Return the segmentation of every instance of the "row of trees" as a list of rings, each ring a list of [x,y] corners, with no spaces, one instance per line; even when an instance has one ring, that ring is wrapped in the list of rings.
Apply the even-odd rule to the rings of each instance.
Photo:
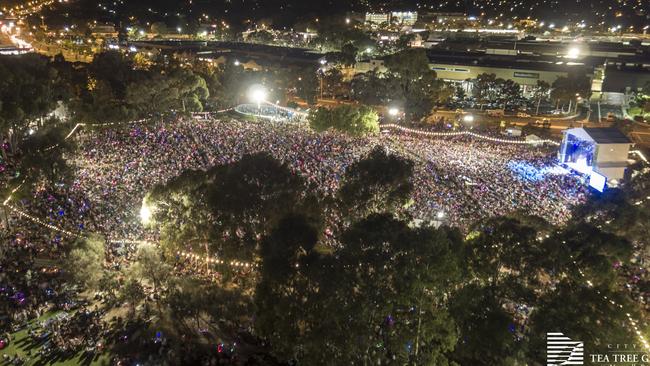
[[[166,66],[157,63],[148,68],[140,68],[129,58],[117,52],[108,52],[97,55],[80,76],[76,76],[86,84],[77,83],[78,93],[71,102],[74,119],[94,123],[101,123],[127,120],[155,114],[163,114],[172,111],[202,111],[204,103],[210,95],[205,79],[188,69],[176,65]]]
[[[16,152],[31,126],[43,125],[48,119],[48,115],[55,110],[59,101],[68,99],[72,96],[69,84],[63,74],[46,58],[33,55],[27,55],[19,57],[0,57],[0,136],[9,139],[11,151]]]
[[[508,80],[497,78],[495,74],[482,73],[476,79],[472,81],[473,85],[472,91],[473,95],[480,104],[485,104],[494,103],[500,105],[515,105],[520,104],[523,98],[520,85],[509,79]]]
[[[521,86],[517,83],[509,79],[497,78],[495,74],[482,73],[476,79],[472,80],[472,94],[479,104],[492,104],[514,106],[521,105],[524,101]],[[589,96],[591,88],[588,78],[584,75],[577,73],[572,73],[565,77],[559,77],[551,84],[541,80],[538,81],[534,92],[534,99],[537,104],[542,100],[550,99],[562,104],[572,101],[576,101],[578,96],[585,98]]]
[[[19,141],[31,125],[41,125],[61,102],[67,108],[72,120],[87,123],[121,121],[148,115],[166,113],[171,110],[184,111],[201,111],[209,100],[211,88],[216,92],[220,84],[212,82],[209,86],[206,81],[212,74],[201,74],[175,64],[158,62],[141,64],[117,51],[97,54],[92,63],[79,68],[59,57],[51,59],[38,55],[30,54],[17,57],[0,57],[0,71],[3,85],[2,106],[0,110],[0,134],[15,136]]]
[[[436,73],[429,66],[429,61],[425,51],[418,49],[410,49],[394,54],[386,59],[385,64],[388,72],[379,72],[373,71],[355,76],[351,83],[351,94],[352,98],[364,104],[373,105],[394,105],[402,107],[410,118],[419,119],[429,114],[434,106],[445,102],[456,92],[454,88],[436,77]]]

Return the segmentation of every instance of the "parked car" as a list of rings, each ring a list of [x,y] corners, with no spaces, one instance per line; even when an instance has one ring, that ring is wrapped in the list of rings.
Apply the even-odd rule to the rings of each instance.
[[[491,109],[486,111],[488,116],[497,117],[501,117],[505,115],[505,111],[502,109]]]

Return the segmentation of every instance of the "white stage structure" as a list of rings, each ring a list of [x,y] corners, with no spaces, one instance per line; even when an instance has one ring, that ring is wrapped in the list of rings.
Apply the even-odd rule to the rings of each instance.
[[[574,128],[563,131],[564,135],[558,155],[560,163],[574,171],[588,176],[590,185],[601,192],[609,182],[616,182],[624,177],[628,161],[628,154],[633,142],[617,128],[585,128]]]

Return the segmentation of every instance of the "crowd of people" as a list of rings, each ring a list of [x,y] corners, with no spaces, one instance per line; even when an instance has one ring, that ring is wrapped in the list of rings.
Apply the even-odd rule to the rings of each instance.
[[[297,125],[267,121],[262,123],[229,119],[182,119],[146,124],[134,124],[123,128],[80,132],[74,137],[79,148],[68,158],[73,176],[69,183],[36,186],[31,195],[15,198],[11,205],[53,226],[48,228],[36,222],[10,214],[10,229],[5,238],[11,244],[2,250],[20,251],[21,263],[15,263],[16,277],[2,281],[11,285],[0,289],[15,296],[29,286],[19,268],[52,267],[49,263],[34,265],[45,246],[50,256],[63,251],[70,236],[51,228],[56,227],[76,235],[99,233],[107,239],[107,260],[114,269],[123,266],[134,252],[138,241],[155,239],[156,233],[142,225],[139,215],[144,196],[156,184],[163,183],[188,169],[202,169],[237,161],[245,154],[266,152],[283,162],[303,177],[309,186],[324,195],[335,195],[347,168],[377,146],[415,161],[413,197],[407,209],[414,218],[427,222],[440,221],[467,231],[474,222],[483,218],[519,211],[539,216],[554,224],[562,224],[569,220],[572,206],[585,200],[587,191],[578,179],[554,168],[551,149],[474,140],[467,137],[435,138],[428,139],[403,133],[393,133],[356,139],[336,132],[316,133]],[[38,307],[48,303],[48,290],[57,278],[45,270],[32,275],[37,291],[27,292],[15,300],[18,305],[41,313],[25,315],[26,319],[33,319],[57,306]],[[63,336],[68,326],[80,323],[63,319],[42,326],[30,336],[37,336],[47,329],[61,337],[47,337],[58,351],[98,347],[99,338],[73,338]],[[181,271],[190,268],[181,264],[176,267]],[[13,324],[24,323],[15,318]]]
[[[37,217],[46,218],[51,224],[76,233],[89,232],[103,233],[109,240],[141,240],[147,238],[138,216],[143,197],[150,188],[175,176],[187,169],[201,169],[236,161],[245,154],[265,152],[284,162],[305,178],[309,185],[325,194],[335,194],[348,166],[379,145],[414,160],[415,166],[413,203],[409,209],[415,218],[427,222],[444,218],[445,223],[465,229],[481,218],[521,211],[544,218],[554,224],[561,224],[569,220],[571,207],[587,198],[585,186],[572,175],[563,174],[562,169],[549,169],[553,164],[550,150],[544,148],[480,141],[465,137],[426,139],[406,134],[394,134],[363,138],[352,138],[336,133],[317,134],[296,126],[285,124],[243,122],[234,120],[204,120],[180,119],[174,122],[151,125],[135,125],[125,130],[110,130],[81,134],[78,138],[79,150],[72,159],[75,175],[72,184],[43,187],[36,191],[33,198],[20,200],[19,207]],[[526,172],[512,162],[525,162]]]

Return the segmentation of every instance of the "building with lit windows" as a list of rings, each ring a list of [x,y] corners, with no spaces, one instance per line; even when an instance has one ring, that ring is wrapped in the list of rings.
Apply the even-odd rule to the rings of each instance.
[[[412,12],[408,11],[404,12],[398,11],[391,13],[391,23],[395,24],[407,26],[413,26],[417,22],[418,18],[418,12]]]
[[[390,14],[388,13],[366,13],[365,18],[365,22],[367,23],[374,24],[378,24],[389,23],[390,21]]]

